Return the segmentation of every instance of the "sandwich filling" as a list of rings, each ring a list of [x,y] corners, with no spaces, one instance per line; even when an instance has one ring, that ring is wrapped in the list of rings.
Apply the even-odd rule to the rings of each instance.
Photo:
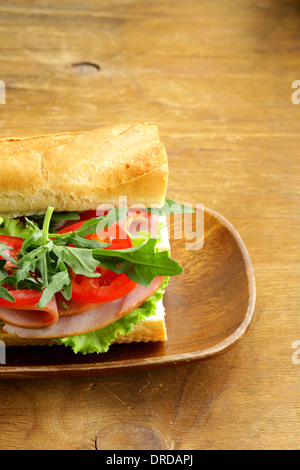
[[[183,271],[179,264],[170,257],[170,247],[165,216],[171,203],[167,201],[162,209],[132,209],[128,208],[70,213],[56,213],[50,206],[45,215],[16,219],[0,218],[0,319],[5,332],[24,338],[51,338],[58,344],[70,346],[75,353],[106,352],[119,334],[127,335],[137,323],[155,315],[163,315],[162,298],[170,276],[175,276]],[[171,201],[173,210],[175,202]]]

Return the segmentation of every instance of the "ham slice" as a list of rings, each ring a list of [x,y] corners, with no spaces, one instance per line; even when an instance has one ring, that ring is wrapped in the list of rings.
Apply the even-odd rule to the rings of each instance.
[[[74,315],[61,316],[56,323],[49,327],[37,329],[26,328],[22,328],[9,324],[5,324],[4,331],[18,336],[24,338],[56,338],[77,335],[100,329],[130,313],[142,304],[146,300],[157,291],[163,281],[164,277],[155,277],[149,287],[137,285],[134,290],[127,295],[115,301],[101,305],[86,312]]]
[[[64,299],[63,295],[60,292],[56,294],[57,307],[59,316],[59,317],[71,315],[80,314],[93,309],[103,304],[99,303],[87,303],[76,301],[72,299],[68,301]]]
[[[57,322],[59,315],[55,296],[54,295],[50,302],[42,309],[38,308],[37,304],[33,305],[30,310],[25,309],[5,307],[1,306],[0,309],[0,320],[7,322],[18,327],[25,328],[38,329],[48,327],[52,325]]]

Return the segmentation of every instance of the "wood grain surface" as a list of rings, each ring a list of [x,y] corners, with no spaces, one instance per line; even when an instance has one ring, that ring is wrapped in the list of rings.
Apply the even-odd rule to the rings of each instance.
[[[165,0],[161,1],[75,0],[58,1],[2,0],[0,7],[0,79],[6,83],[6,105],[0,105],[1,137],[90,129],[103,125],[134,120],[153,120],[159,122],[161,138],[169,152],[170,174],[168,196],[178,201],[203,204],[225,216],[238,230],[246,245],[253,263],[257,287],[256,311],[252,325],[244,339],[233,349],[215,359],[172,368],[99,377],[51,378],[1,381],[0,449],[192,449],[299,449],[300,425],[300,354],[292,347],[300,340],[299,241],[300,237],[299,156],[299,130],[300,106],[292,102],[293,82],[300,79],[300,9],[298,0],[215,0]]]

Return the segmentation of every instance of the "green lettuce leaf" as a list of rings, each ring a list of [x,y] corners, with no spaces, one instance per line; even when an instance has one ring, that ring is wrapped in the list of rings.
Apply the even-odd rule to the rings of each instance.
[[[163,291],[167,286],[169,278],[167,276],[163,283],[153,296],[152,296],[138,308],[129,314],[113,323],[99,330],[84,334],[75,336],[56,339],[55,343],[71,347],[75,354],[80,353],[84,354],[93,353],[103,353],[107,352],[111,344],[116,338],[118,333],[124,335],[129,334],[135,324],[155,314],[157,302],[163,297]]]
[[[25,239],[35,231],[31,227],[27,226],[19,219],[1,218],[0,216],[0,235],[7,235],[15,237],[17,237]]]

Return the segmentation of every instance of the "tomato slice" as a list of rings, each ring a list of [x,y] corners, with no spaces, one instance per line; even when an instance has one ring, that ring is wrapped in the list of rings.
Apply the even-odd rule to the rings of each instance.
[[[10,307],[14,308],[25,309],[30,306],[38,304],[39,301],[43,293],[34,290],[26,289],[12,289],[8,286],[6,286],[9,292],[14,298],[16,302],[11,302],[4,299],[0,298],[0,306]]]
[[[7,245],[7,246],[12,247],[12,250],[9,250],[11,254],[9,255],[16,258],[16,257],[19,253],[22,247],[24,241],[22,238],[14,237],[6,235],[0,235],[0,243]]]
[[[126,274],[122,274],[120,275],[114,272],[100,266],[95,270],[102,275],[98,278],[90,278],[72,273],[72,299],[80,302],[91,303],[107,303],[118,299],[126,295],[134,289],[136,285],[136,283],[128,278]]]
[[[63,233],[73,232],[77,230],[82,226],[85,221],[81,221],[79,222],[78,222],[69,226],[67,226],[57,232],[60,234],[65,234]]]
[[[96,271],[102,275],[97,278],[91,278],[76,274],[71,271],[72,281],[72,299],[80,302],[89,303],[107,303],[125,296],[135,288],[136,283],[128,278],[126,274],[118,274],[99,266]],[[110,244],[104,249],[113,250],[119,250],[132,247],[132,242],[127,232],[116,223],[109,228],[101,231],[102,232],[92,234],[85,237],[94,240],[99,240]],[[43,293],[28,289],[14,289],[9,286],[5,286],[16,301],[13,303],[0,298],[0,306],[4,306],[18,308],[26,308],[38,303]],[[7,253],[11,258],[16,259],[21,249],[24,240],[20,238],[0,235],[0,242],[10,247]],[[88,216],[95,217],[94,211],[87,211],[82,219],[78,222],[59,231],[60,234],[77,230],[86,222]],[[13,268],[14,264],[7,260],[4,267],[9,274]]]
[[[26,289],[15,289],[10,286],[3,286],[8,289],[9,293],[15,298],[15,302],[10,302],[4,299],[0,298],[0,306],[3,306],[17,308],[26,308],[38,303],[43,293],[34,290]],[[22,238],[14,237],[6,235],[0,235],[0,242],[12,248],[13,249],[8,250],[4,250],[10,257],[16,260],[19,253],[22,247],[24,241]],[[14,265],[11,261],[7,260],[4,269],[10,274]],[[1,256],[0,259],[4,259]]]
[[[72,280],[72,299],[80,302],[89,303],[107,303],[118,299],[126,295],[136,287],[136,283],[128,278],[126,274],[119,274],[106,269],[99,265],[95,272],[101,273],[101,276],[97,278],[91,278],[71,272]],[[85,238],[96,240],[111,244],[104,249],[112,250],[119,250],[132,247],[132,243],[130,238],[126,231],[121,228],[116,222],[110,228],[101,230],[101,232],[89,235]],[[68,227],[66,227],[57,233],[65,233],[77,230],[82,226],[85,221],[81,221]]]
[[[17,237],[13,237],[5,235],[0,235],[0,243],[4,244],[11,248],[12,249],[3,250],[5,254],[6,254],[15,260],[17,260],[17,257],[20,252],[22,245],[24,240],[22,239]],[[11,268],[15,265],[11,261],[7,260],[5,265],[4,268],[7,272],[11,272]],[[4,258],[0,256],[0,259],[4,259]]]

